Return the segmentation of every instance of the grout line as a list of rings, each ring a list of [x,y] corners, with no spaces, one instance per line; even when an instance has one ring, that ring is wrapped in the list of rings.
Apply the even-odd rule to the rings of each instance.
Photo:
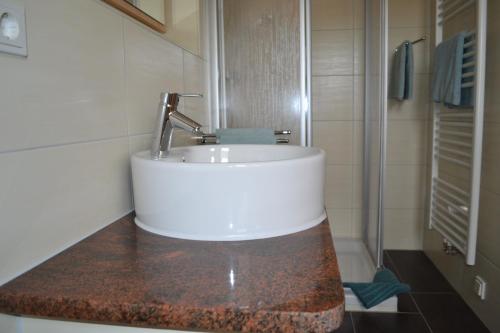
[[[409,295],[412,300],[414,303],[415,307],[416,307],[418,312],[424,321],[430,332],[433,333],[433,331],[425,316],[423,314],[419,306],[411,293]]]
[[[421,295],[427,295],[425,294],[432,295],[457,295],[457,293],[456,291],[444,292],[432,292],[419,291],[415,292],[410,292],[410,294]]]
[[[128,138],[128,135],[122,135],[120,136],[110,137],[106,137],[97,139],[85,140],[68,142],[66,143],[52,144],[41,146],[30,147],[15,149],[10,150],[0,151],[0,155],[5,154],[25,152],[38,150],[56,148],[60,148],[68,146],[84,144],[90,144],[104,142],[117,140],[121,139]]]
[[[351,321],[351,325],[353,330],[353,333],[357,333],[356,328],[354,322],[353,315],[352,317],[352,312],[349,312],[349,317]]]
[[[397,266],[390,255],[388,251],[384,251],[393,267],[397,276],[401,282],[401,275]]]

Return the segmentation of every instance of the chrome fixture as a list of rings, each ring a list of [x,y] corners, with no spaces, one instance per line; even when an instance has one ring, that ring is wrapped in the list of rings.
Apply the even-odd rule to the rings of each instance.
[[[168,155],[171,145],[172,137],[174,128],[182,129],[199,136],[205,135],[201,130],[202,125],[192,119],[177,111],[177,109],[180,97],[203,97],[203,94],[181,94],[168,92],[170,93],[162,93],[160,102],[158,108],[158,113],[156,125],[153,135],[151,150],[151,158],[157,160]]]
[[[218,144],[217,135],[212,133],[208,133],[206,134],[202,133],[202,134],[193,138],[197,140],[198,144]],[[291,134],[291,130],[275,130],[274,133],[275,136],[285,135],[289,135]],[[277,138],[276,139],[276,143],[279,144],[286,144],[290,143],[288,138],[283,138],[279,137]]]
[[[426,36],[422,36],[422,37],[418,39],[411,42],[408,43],[411,43],[413,45],[414,45],[427,40],[427,37]],[[396,48],[395,47],[394,52],[397,52],[398,49]]]

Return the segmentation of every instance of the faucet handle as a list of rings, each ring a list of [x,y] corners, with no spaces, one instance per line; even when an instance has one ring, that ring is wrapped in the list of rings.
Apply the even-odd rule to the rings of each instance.
[[[179,97],[195,97],[202,98],[203,96],[203,94],[189,93],[185,93],[187,94],[178,94]]]

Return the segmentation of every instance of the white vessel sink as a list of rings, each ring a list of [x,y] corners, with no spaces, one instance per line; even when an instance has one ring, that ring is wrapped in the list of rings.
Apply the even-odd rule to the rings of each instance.
[[[316,225],[325,220],[324,199],[325,155],[321,149],[295,146],[260,145],[209,145],[173,148],[168,157],[160,160],[152,160],[149,151],[140,152],[132,155],[132,170],[136,217],[136,224],[145,230],[162,235],[179,238],[197,240],[225,241],[259,239],[284,235],[304,230]]]

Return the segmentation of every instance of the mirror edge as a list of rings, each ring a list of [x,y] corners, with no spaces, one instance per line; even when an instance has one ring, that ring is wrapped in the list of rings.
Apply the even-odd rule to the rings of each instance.
[[[105,3],[119,10],[135,19],[149,27],[154,30],[161,33],[166,33],[166,25],[158,21],[145,13],[131,4],[124,0],[101,0]]]

